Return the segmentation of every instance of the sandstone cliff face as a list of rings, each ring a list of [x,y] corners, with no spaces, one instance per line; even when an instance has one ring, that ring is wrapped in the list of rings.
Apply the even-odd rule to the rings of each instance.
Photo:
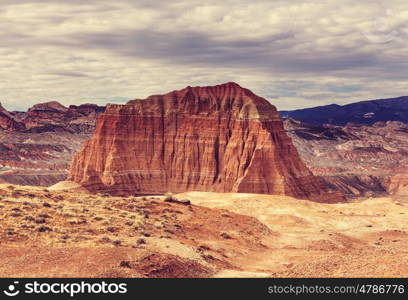
[[[229,83],[211,87],[190,87],[163,95],[156,95],[143,100],[134,100],[125,105],[108,105],[105,112],[98,120],[95,132],[82,151],[75,156],[71,167],[69,179],[81,184],[92,192],[105,192],[115,194],[153,194],[169,192],[204,191],[256,193],[285,195],[325,202],[330,202],[343,199],[335,195],[328,195],[320,180],[313,176],[299,158],[297,151],[283,129],[283,124],[274,106],[267,101],[234,83]]]

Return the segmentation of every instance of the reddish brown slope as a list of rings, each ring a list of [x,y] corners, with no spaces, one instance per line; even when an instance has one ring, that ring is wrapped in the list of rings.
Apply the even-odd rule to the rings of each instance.
[[[13,116],[0,104],[0,130],[14,131],[17,130],[24,130],[25,128],[24,124],[14,119]]]
[[[369,125],[348,124],[343,126],[324,125],[320,126],[307,124],[293,119],[286,119],[284,123],[287,133],[292,139],[302,159],[314,174],[322,177],[327,183],[329,189],[341,191],[349,197],[360,197],[383,196],[389,193],[393,195],[403,195],[404,183],[408,183],[407,176],[403,175],[408,168],[408,125],[400,122],[391,121],[387,122],[379,122]],[[389,181],[392,176],[402,173],[394,177]]]
[[[266,100],[233,82],[211,87],[190,87],[163,95],[156,95],[143,100],[134,100],[125,105],[108,105],[106,111],[99,120],[94,134],[83,150],[74,157],[69,179],[79,183],[94,192],[106,192],[116,194],[151,194],[168,192],[199,191],[237,192],[289,195],[319,201],[329,202],[340,199],[326,193],[322,184],[304,165],[291,141],[283,130],[283,125],[275,107]]]

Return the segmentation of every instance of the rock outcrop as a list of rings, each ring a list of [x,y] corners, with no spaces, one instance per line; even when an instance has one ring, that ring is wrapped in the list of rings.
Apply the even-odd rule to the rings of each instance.
[[[66,107],[55,101],[38,104],[29,109],[22,118],[22,119],[28,131],[35,132],[64,131],[75,133],[93,132],[97,118],[105,109],[96,105],[89,104],[85,104],[78,106],[73,105]]]
[[[0,179],[10,183],[22,185],[33,185],[48,186],[66,179],[72,155],[82,148],[84,142],[88,140],[95,128],[96,121],[99,115],[104,111],[104,107],[91,104],[66,107],[54,101],[35,105],[26,112],[9,112],[0,105]]]
[[[25,128],[24,124],[15,119],[10,112],[9,112],[0,104],[0,129],[3,130],[11,131],[20,130],[24,130]]]
[[[391,195],[395,196],[399,196],[408,197],[408,172],[407,174],[405,170],[405,173],[400,173],[396,175],[391,177],[389,181],[388,189]]]
[[[312,125],[289,118],[284,121],[284,127],[291,138],[302,159],[314,174],[322,178],[330,190],[339,191],[350,198],[358,198],[371,196],[380,197],[387,195],[390,191],[388,187],[390,178],[396,174],[405,173],[408,166],[408,125],[401,122],[392,121],[384,122],[377,122],[371,125],[349,124],[345,126],[323,125]],[[395,177],[391,184],[392,194],[396,193],[399,177]]]
[[[210,87],[189,87],[163,95],[153,95],[144,100],[133,100],[124,105],[110,104],[99,119],[93,136],[86,144],[84,149],[74,157],[70,172],[69,180],[79,183],[90,191],[124,195],[139,194],[155,194],[168,192],[203,191],[253,193],[287,195],[322,202],[333,202],[342,200],[342,196],[327,193],[321,181],[311,173],[300,159],[297,151],[283,129],[283,124],[275,107],[266,100],[233,82]]]

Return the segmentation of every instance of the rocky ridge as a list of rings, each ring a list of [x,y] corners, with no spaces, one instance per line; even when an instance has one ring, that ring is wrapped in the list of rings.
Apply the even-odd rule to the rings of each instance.
[[[323,125],[312,125],[289,118],[284,121],[286,130],[293,141],[303,160],[316,176],[320,176],[331,190],[339,190],[351,197],[382,196],[391,193],[397,195],[399,190],[397,183],[401,183],[405,177],[401,175],[392,180],[392,187],[389,182],[395,174],[404,173],[408,166],[408,125],[398,121],[378,122],[371,125],[349,124],[345,126]]]
[[[0,179],[15,184],[49,186],[66,179],[72,155],[79,150],[94,130],[97,117],[104,111],[104,107],[91,104],[66,107],[54,101],[35,105],[26,112],[10,112],[0,105]]]
[[[343,126],[348,123],[369,125],[378,122],[396,121],[408,124],[408,96],[402,96],[402,97],[374,100],[356,102],[351,104],[341,105],[334,104],[310,108],[301,109],[290,111],[281,111],[280,113],[283,118],[293,118],[309,124],[318,125],[330,124]]]

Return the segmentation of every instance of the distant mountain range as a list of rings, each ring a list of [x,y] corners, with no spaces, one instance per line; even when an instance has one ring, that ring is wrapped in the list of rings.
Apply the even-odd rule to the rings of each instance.
[[[280,111],[281,117],[285,119],[291,118],[315,125],[329,124],[338,125],[346,125],[347,123],[364,124],[369,125],[381,121],[397,121],[405,123],[408,123],[408,96],[401,96],[403,97],[376,100],[364,101],[354,103],[341,106],[336,104],[296,110],[290,111]]]

